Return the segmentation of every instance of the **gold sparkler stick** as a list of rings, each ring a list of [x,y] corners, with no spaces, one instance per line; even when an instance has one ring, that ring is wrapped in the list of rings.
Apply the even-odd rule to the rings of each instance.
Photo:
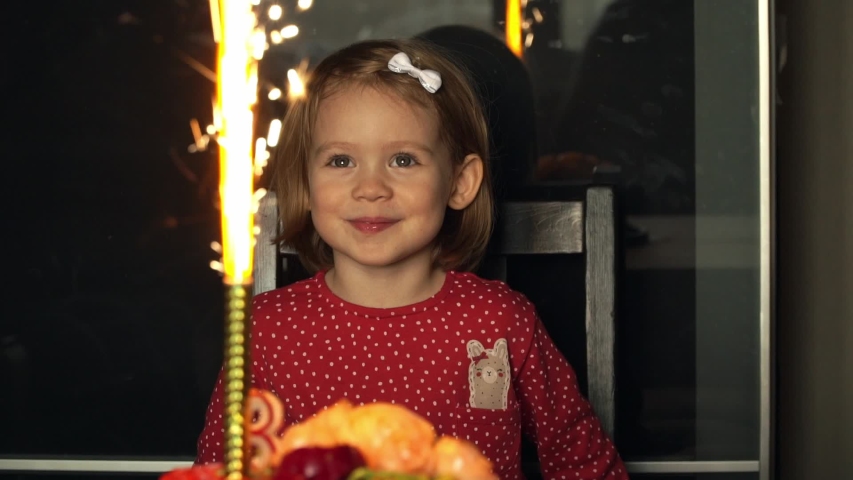
[[[225,407],[224,412],[225,442],[225,458],[226,480],[241,480],[248,477],[248,468],[249,462],[246,435],[249,420],[244,413],[250,378],[248,371],[250,346],[249,341],[250,330],[251,284],[238,284],[226,286],[225,379]]]
[[[257,100],[257,65],[267,47],[264,31],[258,28],[258,20],[252,5],[258,5],[258,0],[209,0],[214,37],[217,44],[216,100],[214,106],[214,126],[219,147],[222,238],[222,267],[225,289],[225,370],[224,374],[225,474],[227,480],[241,480],[249,477],[248,425],[251,420],[245,413],[250,381],[250,341],[253,255],[255,238],[254,219],[259,192],[254,191],[254,177],[266,160],[265,141],[261,138],[256,146],[253,140],[254,116],[253,108]],[[289,99],[296,100],[304,96],[304,85],[297,70],[288,72]],[[271,130],[269,142],[273,147],[278,140],[278,131]],[[298,28],[291,25],[282,31],[290,29],[285,37],[290,38],[298,33]],[[299,0],[299,7],[303,10],[310,8],[311,0]],[[299,70],[303,70],[307,65],[300,65]],[[260,151],[253,153],[253,146]]]

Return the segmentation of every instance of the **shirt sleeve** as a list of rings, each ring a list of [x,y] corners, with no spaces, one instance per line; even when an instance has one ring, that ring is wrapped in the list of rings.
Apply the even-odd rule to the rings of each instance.
[[[521,409],[523,427],[526,435],[533,439],[536,444],[542,473],[545,479],[611,480],[629,479],[626,470],[612,442],[603,430],[590,404],[581,394],[574,370],[554,344],[531,304],[523,298],[523,311],[527,321],[518,323],[528,328],[526,334],[519,335],[530,342],[522,341],[523,349],[515,353],[518,364],[513,366],[516,378],[514,386]]]
[[[224,420],[223,416],[224,408],[224,367],[220,371],[213,390],[205,418],[205,425],[197,441],[197,456],[194,464],[199,465],[224,461]],[[264,373],[265,370],[263,360],[253,336],[251,352],[250,385],[257,388],[267,389]],[[253,329],[258,325],[253,321]]]

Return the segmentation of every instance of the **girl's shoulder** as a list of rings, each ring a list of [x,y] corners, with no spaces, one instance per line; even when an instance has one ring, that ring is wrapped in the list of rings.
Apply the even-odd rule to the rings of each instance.
[[[485,279],[472,273],[451,272],[454,287],[452,295],[460,299],[466,299],[466,303],[470,303],[482,308],[498,309],[503,312],[512,314],[516,317],[522,316],[527,317],[535,316],[535,307],[524,294],[513,289],[503,281]]]
[[[253,309],[255,313],[266,311],[280,312],[286,310],[292,311],[302,307],[308,306],[316,300],[320,294],[320,286],[319,282],[323,275],[319,273],[309,278],[280,288],[258,294],[253,297]]]

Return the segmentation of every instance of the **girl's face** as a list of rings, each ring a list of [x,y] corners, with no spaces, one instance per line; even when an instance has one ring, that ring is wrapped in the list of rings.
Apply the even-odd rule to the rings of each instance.
[[[431,263],[434,241],[443,223],[446,208],[454,194],[457,176],[447,148],[440,140],[438,120],[434,113],[372,88],[345,88],[320,103],[307,169],[311,218],[318,233],[333,250],[336,269],[344,266],[381,267],[412,264]]]

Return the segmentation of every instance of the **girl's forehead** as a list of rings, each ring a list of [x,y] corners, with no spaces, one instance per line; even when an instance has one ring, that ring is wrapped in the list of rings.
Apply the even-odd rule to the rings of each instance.
[[[317,112],[314,122],[313,135],[315,141],[330,134],[350,136],[368,135],[392,136],[396,133],[407,135],[418,135],[427,137],[431,140],[438,140],[440,127],[435,110],[424,106],[392,90],[361,85],[354,85],[331,92],[319,101]]]
[[[362,82],[347,82],[327,89],[321,97],[318,106],[318,110],[322,110],[323,106],[335,101],[343,99],[348,100],[363,98],[367,98],[374,101],[380,101],[394,105],[394,108],[409,110],[423,110],[435,114],[435,105],[417,92],[413,92],[402,89],[395,89],[388,85],[375,85]]]

